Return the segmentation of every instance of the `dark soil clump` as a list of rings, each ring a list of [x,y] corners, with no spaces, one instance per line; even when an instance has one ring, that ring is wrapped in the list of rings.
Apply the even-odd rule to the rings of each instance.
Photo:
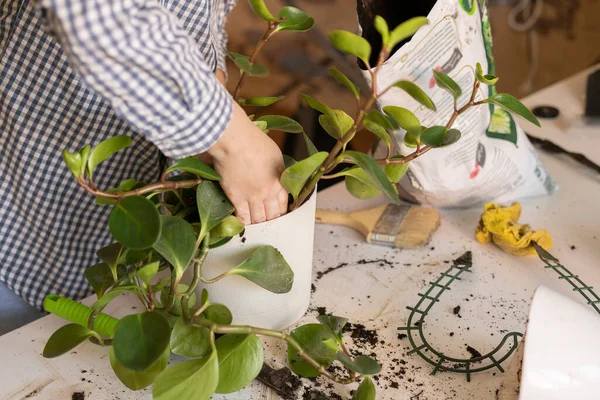
[[[351,333],[351,338],[354,339],[355,344],[368,344],[372,346],[376,346],[379,342],[378,333],[374,330],[370,330],[366,329],[364,325],[360,324],[354,324],[348,323],[343,330]]]
[[[72,400],[85,400],[85,393],[83,392],[74,392],[72,395]]]
[[[264,364],[257,378],[259,381],[276,390],[279,395],[285,400],[298,400],[298,390],[303,387],[302,380],[292,373],[290,369],[286,367],[276,370]]]
[[[481,357],[482,355],[480,352],[472,347],[467,345],[467,350],[471,355],[471,359],[473,359]]]

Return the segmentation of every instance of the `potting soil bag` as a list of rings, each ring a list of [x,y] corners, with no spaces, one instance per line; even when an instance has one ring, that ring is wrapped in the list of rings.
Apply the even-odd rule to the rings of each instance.
[[[480,105],[472,108],[458,118],[453,127],[463,132],[459,142],[446,148],[434,149],[410,163],[409,171],[400,183],[400,192],[418,202],[440,207],[466,207],[493,201],[502,203],[526,197],[550,194],[556,190],[555,183],[545,170],[534,149],[519,125],[528,123],[493,105]],[[469,101],[474,82],[474,69],[477,62],[482,65],[484,73],[495,74],[490,26],[485,3],[474,0],[437,0],[428,14],[429,24],[424,26],[383,64],[378,75],[378,88],[385,88],[400,80],[410,80],[420,86],[433,100],[437,107],[435,112],[420,105],[402,90],[394,88],[380,98],[379,107],[391,105],[403,107],[413,111],[425,126],[446,125],[453,111],[452,95],[436,86],[432,73],[434,69],[448,74],[461,86],[463,94],[458,102],[459,107]],[[396,153],[407,155],[415,150],[407,147],[403,143],[405,130],[392,133]],[[482,85],[475,99],[479,100],[496,94],[496,87]],[[386,155],[386,146],[381,142],[375,155]],[[396,0],[388,0],[389,4],[398,4]],[[365,78],[370,79],[365,70]],[[402,10],[402,4],[397,9]]]

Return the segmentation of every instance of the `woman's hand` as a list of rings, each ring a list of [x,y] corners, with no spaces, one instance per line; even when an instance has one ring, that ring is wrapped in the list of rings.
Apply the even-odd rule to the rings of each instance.
[[[213,158],[216,171],[222,176],[221,186],[235,207],[238,218],[245,224],[258,223],[277,218],[287,212],[288,194],[279,181],[284,168],[283,158],[279,147],[263,132],[253,124],[239,105],[234,102],[232,116],[228,126],[219,140],[208,150],[208,154]]]

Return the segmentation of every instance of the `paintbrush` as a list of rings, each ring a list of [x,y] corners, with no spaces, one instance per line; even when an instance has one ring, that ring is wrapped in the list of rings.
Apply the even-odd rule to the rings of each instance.
[[[316,223],[348,226],[360,232],[365,236],[368,243],[406,249],[411,249],[423,247],[428,243],[440,224],[440,212],[434,209],[416,206],[387,204],[376,208],[348,213],[316,209]]]

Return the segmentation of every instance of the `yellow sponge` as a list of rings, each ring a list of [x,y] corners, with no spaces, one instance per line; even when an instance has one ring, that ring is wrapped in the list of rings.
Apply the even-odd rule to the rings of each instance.
[[[514,203],[510,206],[499,206],[493,203],[489,203],[484,206],[484,211],[476,229],[476,239],[481,243],[486,243],[493,242],[507,253],[518,256],[533,255],[537,254],[531,243],[533,241],[546,250],[552,246],[552,239],[550,233],[545,230],[533,231],[529,225],[517,223],[522,209],[520,203]]]

